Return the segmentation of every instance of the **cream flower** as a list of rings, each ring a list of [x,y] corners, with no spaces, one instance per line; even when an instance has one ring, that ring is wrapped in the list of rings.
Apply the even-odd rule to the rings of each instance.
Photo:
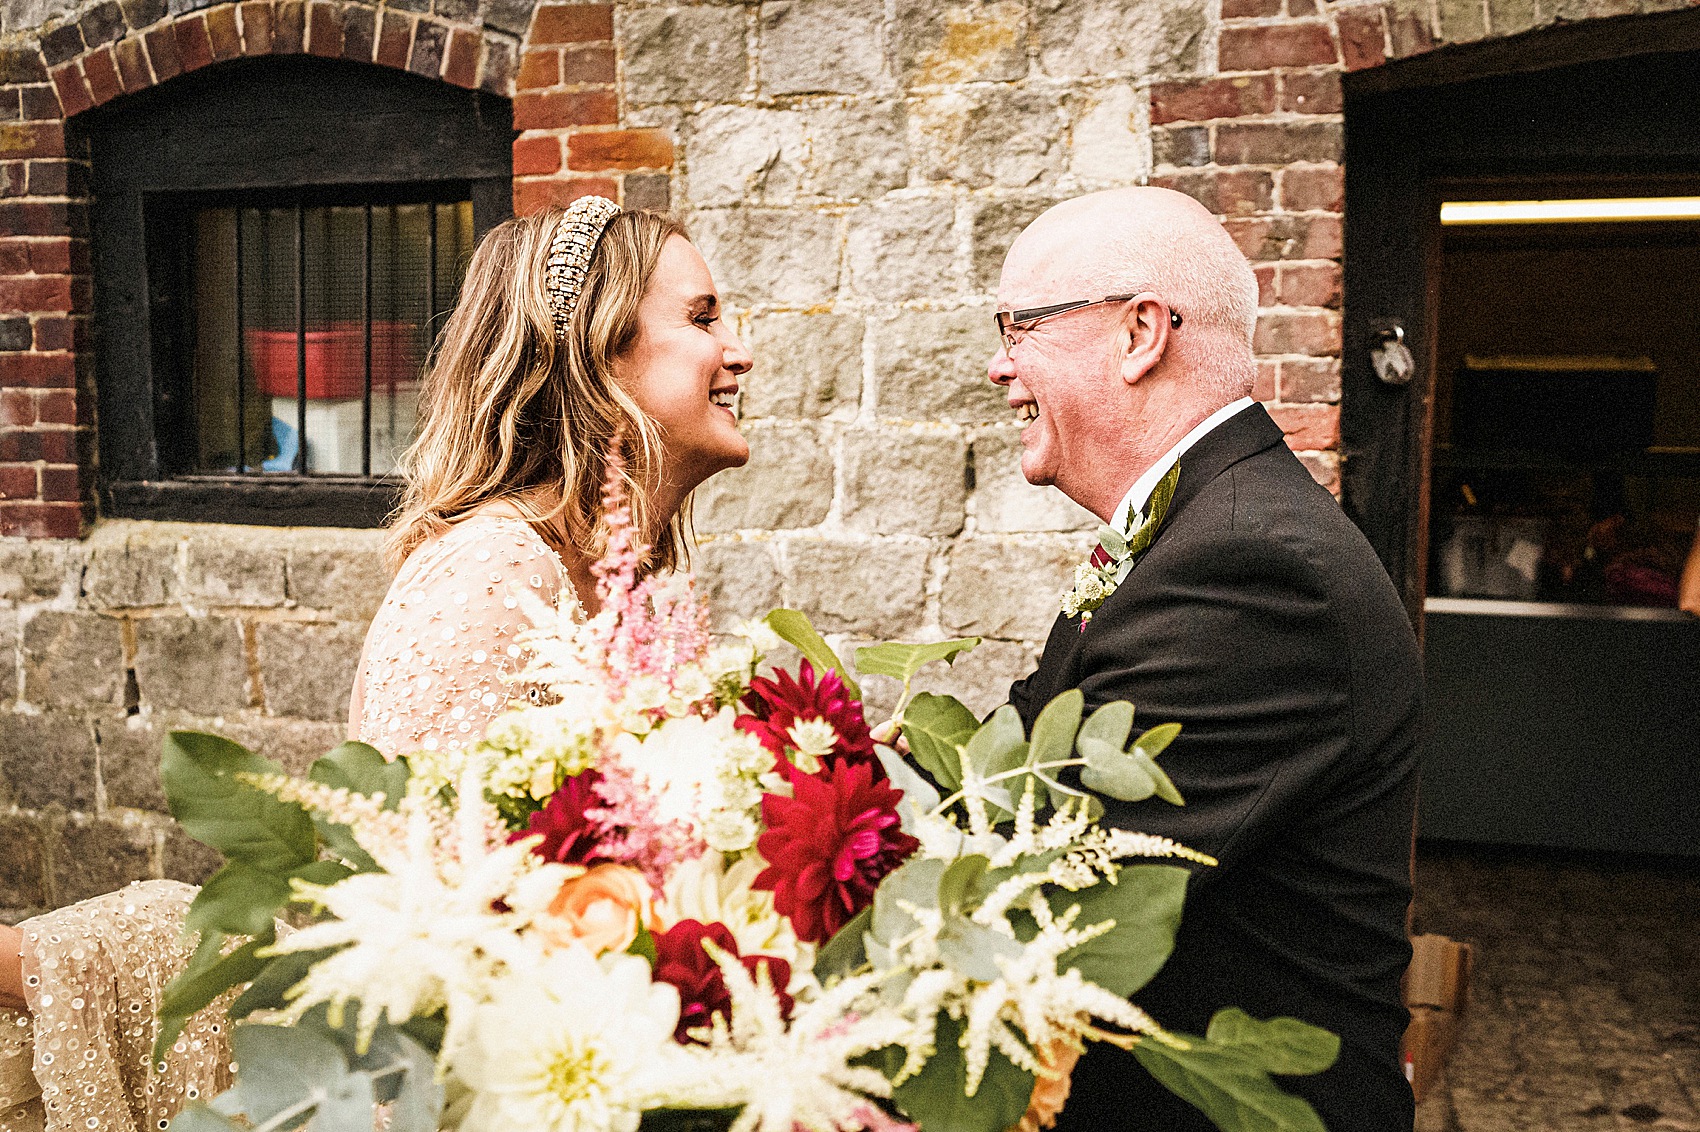
[[[787,919],[776,911],[771,892],[754,890],[753,880],[767,865],[756,855],[745,857],[728,868],[719,853],[708,853],[678,867],[669,879],[656,910],[657,919],[667,926],[689,918],[704,923],[721,923],[731,932],[741,954],[773,956],[789,963],[793,974],[789,990],[793,992],[811,983],[815,948],[798,940]]]
[[[451,1053],[451,1069],[475,1094],[460,1128],[465,1132],[634,1132],[644,1109],[662,1102],[667,1081],[680,1058],[672,1037],[680,1006],[675,988],[651,982],[649,964],[634,956],[617,956],[600,965],[583,949],[574,947],[557,954],[532,978],[510,980],[490,1001],[476,1008],[464,1042]]]

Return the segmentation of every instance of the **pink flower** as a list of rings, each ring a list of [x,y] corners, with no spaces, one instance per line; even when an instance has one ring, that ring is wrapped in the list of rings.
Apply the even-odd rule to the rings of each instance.
[[[830,761],[817,775],[793,774],[793,797],[765,794],[761,806],[766,830],[758,840],[758,849],[770,866],[755,878],[754,887],[774,892],[777,911],[788,917],[799,940],[823,943],[871,902],[878,884],[920,846],[915,838],[901,831],[896,808],[903,796],[868,763]]]
[[[838,673],[828,668],[817,679],[812,664],[806,658],[800,662],[797,679],[779,670],[773,679],[754,677],[741,704],[751,714],[739,716],[736,725],[756,738],[785,765],[787,750],[796,748],[791,729],[798,723],[822,719],[831,726],[835,735],[831,757],[838,760],[871,764],[875,761],[874,747],[861,705],[851,698]]]

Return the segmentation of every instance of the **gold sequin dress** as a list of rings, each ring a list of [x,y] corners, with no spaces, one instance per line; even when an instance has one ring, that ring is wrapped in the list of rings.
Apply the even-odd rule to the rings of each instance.
[[[20,923],[26,952],[26,988],[33,1009],[26,1013],[0,1009],[0,1132],[159,1132],[188,1101],[221,1093],[231,1082],[224,1002],[215,1003],[191,1020],[160,1073],[149,1073],[160,993],[193,953],[181,922],[196,889],[174,881],[149,881]],[[514,638],[529,625],[523,593],[552,606],[571,589],[561,560],[523,520],[497,506],[476,514],[416,549],[405,562],[369,630],[350,708],[350,734],[391,755],[421,750],[454,750],[475,742],[515,692],[505,678],[519,667],[522,651]]]

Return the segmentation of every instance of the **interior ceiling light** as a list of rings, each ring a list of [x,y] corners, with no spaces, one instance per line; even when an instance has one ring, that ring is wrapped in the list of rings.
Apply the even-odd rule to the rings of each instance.
[[[1441,224],[1449,225],[1595,223],[1700,220],[1700,196],[1504,201],[1449,201],[1441,204]]]

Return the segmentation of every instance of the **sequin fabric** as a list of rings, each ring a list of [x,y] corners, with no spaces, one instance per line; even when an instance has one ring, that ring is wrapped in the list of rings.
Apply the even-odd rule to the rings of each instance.
[[[194,942],[182,935],[183,918],[196,889],[176,881],[147,881],[20,923],[26,957],[25,989],[32,1008],[29,1014],[0,1009],[0,1132],[159,1132],[190,1100],[212,1097],[229,1086],[231,1078],[225,999],[216,1001],[190,1020],[159,1073],[149,1072],[160,994],[191,957]]]
[[[504,680],[521,666],[522,650],[515,638],[531,625],[526,594],[553,608],[562,593],[572,594],[560,557],[518,516],[479,512],[417,548],[404,564],[368,632],[350,713],[355,737],[392,757],[422,750],[457,750],[474,744],[511,699],[529,691]]]

